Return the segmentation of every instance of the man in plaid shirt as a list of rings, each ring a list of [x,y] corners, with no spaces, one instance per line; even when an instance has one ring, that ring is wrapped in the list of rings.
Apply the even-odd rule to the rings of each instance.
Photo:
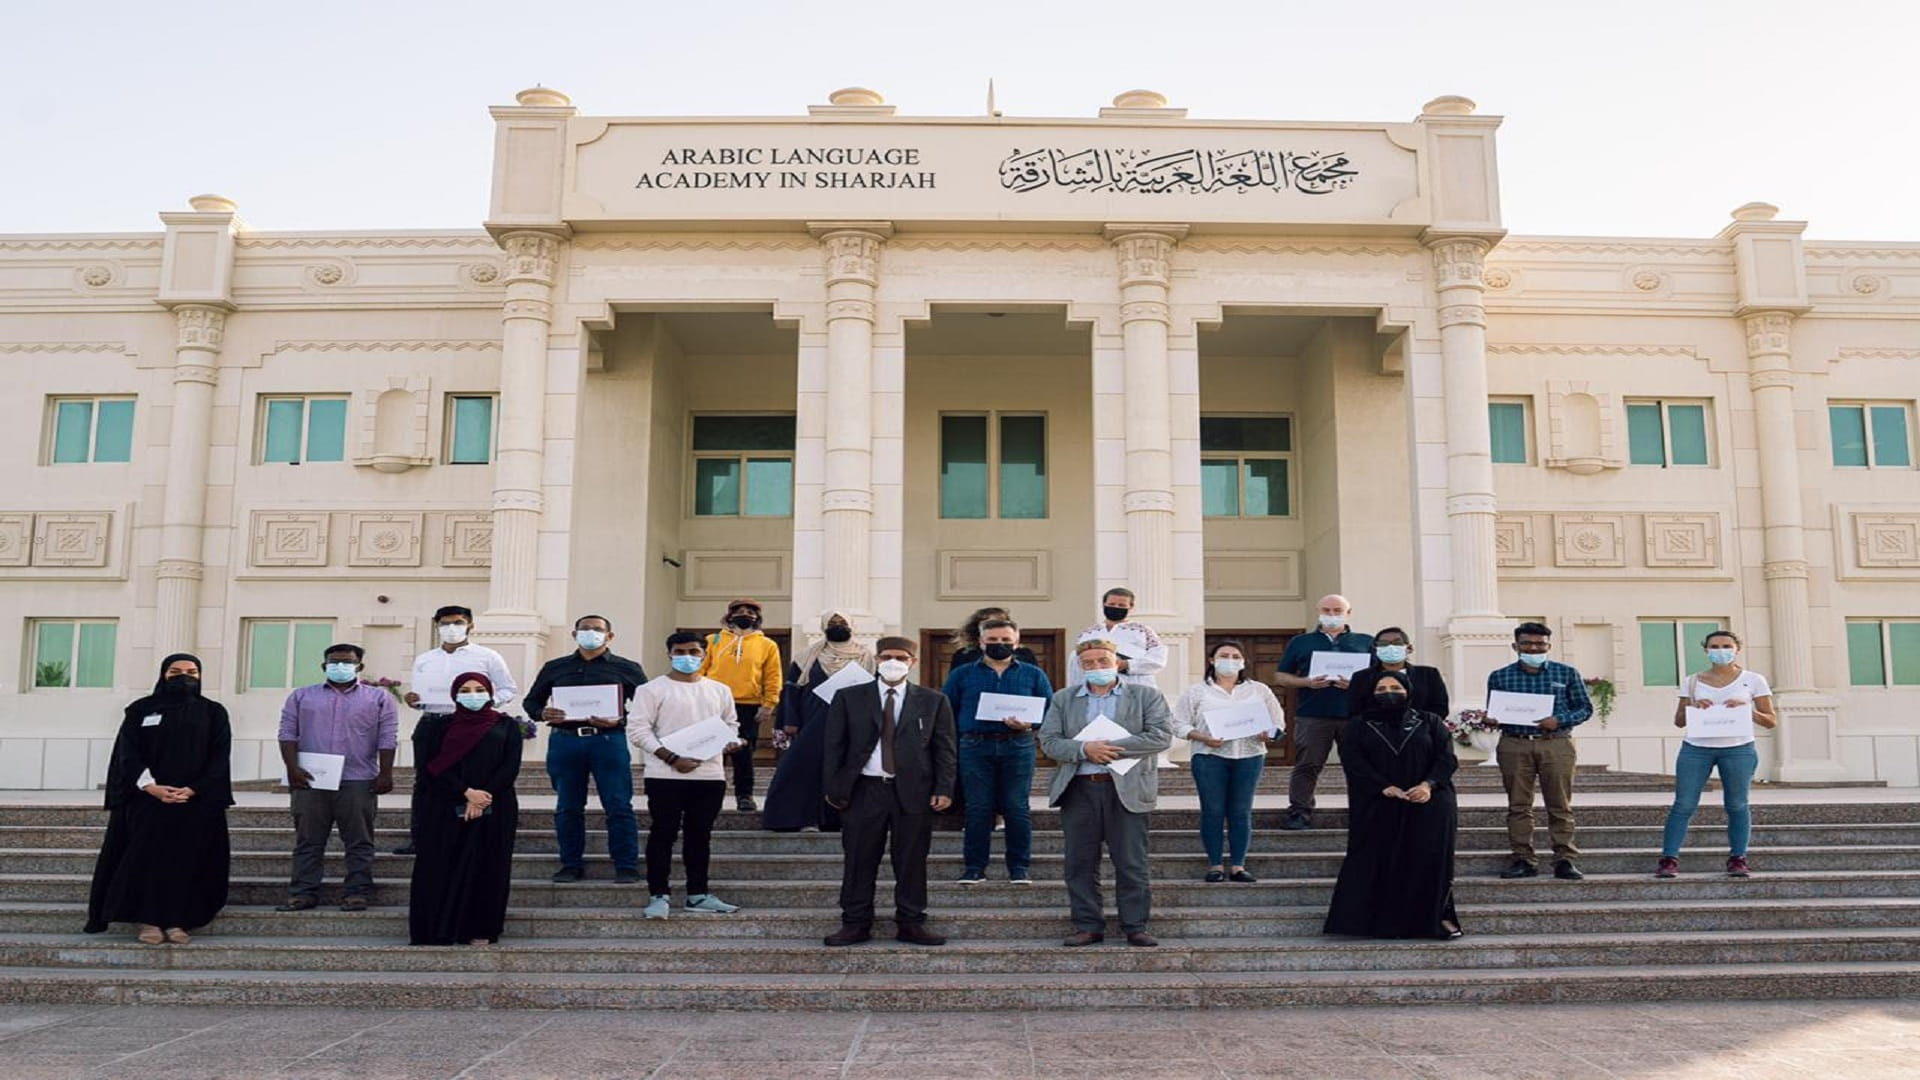
[[[1516,627],[1513,647],[1518,661],[1488,674],[1489,699],[1494,691],[1545,696],[1552,699],[1551,713],[1540,718],[1537,726],[1502,724],[1497,758],[1509,804],[1508,833],[1514,862],[1499,876],[1510,879],[1537,876],[1537,858],[1533,844],[1533,799],[1537,785],[1548,811],[1550,835],[1554,850],[1554,877],[1566,880],[1581,880],[1584,876],[1572,860],[1580,853],[1574,842],[1575,822],[1570,802],[1577,759],[1571,731],[1594,713],[1582,675],[1572,666],[1549,660],[1551,628],[1531,621]]]

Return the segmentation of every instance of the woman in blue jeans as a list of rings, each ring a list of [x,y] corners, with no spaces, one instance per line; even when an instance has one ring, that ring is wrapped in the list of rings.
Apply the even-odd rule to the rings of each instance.
[[[1665,825],[1662,854],[1654,876],[1673,879],[1679,872],[1678,856],[1708,778],[1717,767],[1721,777],[1730,848],[1725,874],[1739,878],[1751,876],[1746,853],[1751,829],[1749,789],[1758,764],[1754,733],[1748,729],[1726,734],[1689,733],[1676,759],[1676,795]],[[1753,725],[1770,729],[1775,726],[1770,689],[1764,677],[1739,665],[1740,639],[1731,631],[1717,630],[1702,641],[1712,667],[1686,678],[1675,714],[1675,727],[1687,728],[1689,707],[1701,711],[1709,723],[1728,710],[1750,705]]]
[[[1206,882],[1256,882],[1244,866],[1251,838],[1253,798],[1263,769],[1268,745],[1281,732],[1283,720],[1282,708],[1269,687],[1258,681],[1244,679],[1245,649],[1236,641],[1218,641],[1210,649],[1203,682],[1189,687],[1180,697],[1173,711],[1173,732],[1176,738],[1185,738],[1195,744],[1191,767],[1200,802],[1200,829],[1209,864]],[[1252,702],[1265,710],[1273,722],[1270,732],[1227,740],[1212,736],[1207,727],[1207,713],[1227,707]],[[1226,834],[1229,859],[1223,863],[1223,829]]]

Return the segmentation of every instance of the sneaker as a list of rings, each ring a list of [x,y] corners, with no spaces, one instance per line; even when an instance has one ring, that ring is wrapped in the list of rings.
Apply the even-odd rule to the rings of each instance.
[[[1743,856],[1730,856],[1725,867],[1727,876],[1737,878],[1748,878],[1751,873],[1747,858]]]
[[[738,906],[727,903],[712,894],[690,895],[685,905],[687,910],[701,912],[723,914],[729,914],[739,911]]]
[[[972,885],[984,883],[986,879],[983,871],[967,870],[957,879],[957,883],[964,885]]]
[[[663,894],[651,896],[648,903],[643,910],[643,917],[647,919],[664,919],[668,917],[670,910],[670,896]]]
[[[1298,831],[1310,828],[1311,822],[1309,814],[1297,812],[1289,812],[1285,821],[1281,827],[1285,830],[1292,831]]]
[[[1033,880],[1029,871],[1025,870],[1010,872],[1009,877],[1009,883],[1016,885],[1033,885]]]
[[[1658,878],[1668,879],[1677,877],[1679,873],[1679,866],[1677,858],[1664,856],[1659,859],[1654,876]]]
[[[736,811],[749,813],[759,811],[758,803],[750,796],[737,796],[735,801]]]

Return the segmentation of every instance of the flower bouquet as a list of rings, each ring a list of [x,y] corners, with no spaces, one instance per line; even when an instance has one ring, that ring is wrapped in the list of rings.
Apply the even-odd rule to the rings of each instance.
[[[361,679],[363,684],[384,690],[392,696],[397,704],[404,704],[404,684],[396,679],[382,676],[374,679]]]
[[[1489,755],[1485,764],[1492,764],[1499,737],[1499,724],[1483,709],[1464,709],[1443,721],[1446,728],[1459,744],[1476,747]]]

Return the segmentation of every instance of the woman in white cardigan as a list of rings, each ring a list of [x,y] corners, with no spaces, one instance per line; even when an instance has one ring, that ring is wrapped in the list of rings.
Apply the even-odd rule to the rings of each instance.
[[[1263,770],[1268,747],[1283,729],[1283,710],[1271,689],[1263,683],[1243,678],[1246,663],[1244,646],[1234,641],[1218,641],[1210,649],[1203,682],[1186,688],[1173,710],[1173,735],[1193,743],[1192,773],[1200,801],[1200,829],[1209,864],[1206,882],[1256,882],[1244,866],[1251,839],[1253,799]],[[1269,732],[1230,739],[1216,738],[1207,728],[1207,713],[1249,702],[1263,706],[1273,721]],[[1226,835],[1225,854],[1230,857],[1223,861],[1223,829]]]

